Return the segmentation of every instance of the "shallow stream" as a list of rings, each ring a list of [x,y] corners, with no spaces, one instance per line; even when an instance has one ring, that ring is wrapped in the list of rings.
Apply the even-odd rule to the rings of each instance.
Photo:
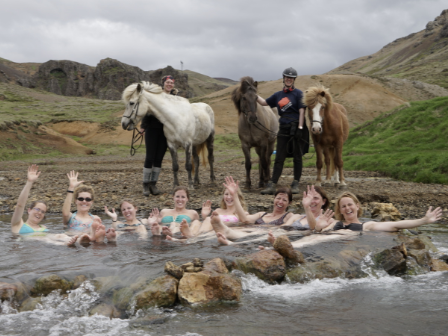
[[[434,272],[404,279],[379,272],[363,279],[349,280],[340,278],[324,280],[316,280],[303,284],[292,284],[268,285],[254,276],[241,274],[244,292],[240,304],[226,304],[205,308],[177,307],[173,309],[151,309],[147,311],[130,312],[130,319],[109,319],[98,315],[89,316],[88,311],[98,303],[99,297],[91,284],[86,283],[65,297],[53,293],[43,300],[42,308],[26,312],[16,312],[6,301],[2,304],[0,316],[0,335],[233,335],[445,335],[448,325],[448,272]],[[253,243],[235,247],[221,247],[213,240],[190,245],[165,241],[150,237],[145,241],[132,234],[122,235],[117,244],[108,244],[71,248],[15,237],[11,234],[9,224],[10,216],[0,216],[0,282],[12,282],[19,281],[27,283],[40,276],[55,273],[70,278],[83,273],[89,277],[116,276],[123,285],[130,284],[142,276],[152,279],[162,275],[165,262],[170,260],[179,265],[197,257],[206,260],[225,255],[249,254],[256,251]],[[440,224],[424,228],[439,250],[448,254],[448,229]],[[43,222],[55,233],[63,233],[61,216],[52,215]],[[358,239],[371,239],[375,237],[366,235]],[[369,262],[368,257],[365,262],[367,271]],[[146,315],[152,319],[141,319]]]

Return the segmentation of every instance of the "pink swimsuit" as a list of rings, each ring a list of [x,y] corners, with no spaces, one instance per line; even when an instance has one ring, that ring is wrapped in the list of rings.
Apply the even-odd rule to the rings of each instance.
[[[223,223],[238,223],[239,221],[238,217],[234,215],[219,215],[220,218]]]

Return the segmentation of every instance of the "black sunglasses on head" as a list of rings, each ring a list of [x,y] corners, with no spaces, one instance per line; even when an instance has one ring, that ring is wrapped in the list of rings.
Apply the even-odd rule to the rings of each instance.
[[[77,200],[81,202],[85,200],[87,202],[91,202],[92,200],[92,198],[86,197],[87,198],[82,197],[78,197]]]

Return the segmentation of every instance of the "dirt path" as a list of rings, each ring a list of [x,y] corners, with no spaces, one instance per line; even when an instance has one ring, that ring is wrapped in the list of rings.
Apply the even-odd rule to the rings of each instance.
[[[44,199],[50,204],[50,212],[61,212],[68,184],[66,173],[73,169],[80,172],[80,179],[94,186],[96,194],[94,206],[94,211],[103,211],[104,205],[117,207],[121,199],[128,198],[134,199],[139,205],[141,211],[147,211],[155,207],[163,208],[171,207],[173,203],[170,194],[172,188],[171,161],[168,154],[165,159],[158,186],[165,192],[163,195],[146,197],[142,195],[141,179],[144,156],[140,153],[134,157],[109,157],[88,156],[69,159],[36,160],[42,172],[40,179],[33,187],[30,200]],[[376,173],[371,172],[347,171],[346,175],[348,182],[348,189],[357,194],[366,210],[371,211],[370,202],[392,202],[406,218],[423,216],[429,205],[441,206],[444,210],[444,223],[448,218],[448,186],[441,185],[401,182],[385,178]],[[243,159],[233,152],[222,151],[215,156],[215,173],[217,180],[217,185],[210,184],[208,168],[201,167],[200,175],[202,187],[191,192],[190,208],[200,209],[203,201],[211,199],[215,208],[219,204],[224,176],[231,175],[243,182],[245,178]],[[26,181],[26,170],[29,163],[25,162],[0,162],[0,212],[9,212],[13,210],[18,196]],[[268,211],[272,204],[272,196],[261,196],[258,189],[254,189],[244,194],[252,211]],[[303,190],[306,184],[311,184],[315,178],[315,169],[305,168],[300,186]],[[292,180],[292,168],[285,168],[280,183],[290,184]],[[341,190],[334,187],[325,187],[329,195],[333,199]],[[301,195],[294,195],[293,208],[302,211],[300,204]],[[185,184],[187,180],[183,163],[181,161],[180,181]],[[258,182],[257,171],[252,170],[252,182]]]

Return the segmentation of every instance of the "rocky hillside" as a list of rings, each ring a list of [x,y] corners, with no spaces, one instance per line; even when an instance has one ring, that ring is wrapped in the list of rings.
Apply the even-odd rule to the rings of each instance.
[[[189,98],[217,91],[232,85],[232,80],[222,81],[191,71],[179,71],[169,66],[162,69],[146,71],[110,58],[103,59],[95,68],[84,64],[67,60],[51,60],[42,64],[34,63],[16,63],[0,58],[0,82],[18,85],[29,88],[35,88],[65,96],[86,97],[110,100],[120,100],[123,89],[130,84],[144,80],[159,83],[162,77],[169,74],[174,76],[176,83],[176,87],[180,90],[179,94],[184,97]]]
[[[347,63],[327,73],[329,74],[352,74],[354,73],[396,78],[404,78],[413,81],[418,81],[437,85],[448,88],[448,10],[445,10],[433,21],[428,22],[425,29],[421,31],[396,40],[390,43],[374,54],[358,58]]]

